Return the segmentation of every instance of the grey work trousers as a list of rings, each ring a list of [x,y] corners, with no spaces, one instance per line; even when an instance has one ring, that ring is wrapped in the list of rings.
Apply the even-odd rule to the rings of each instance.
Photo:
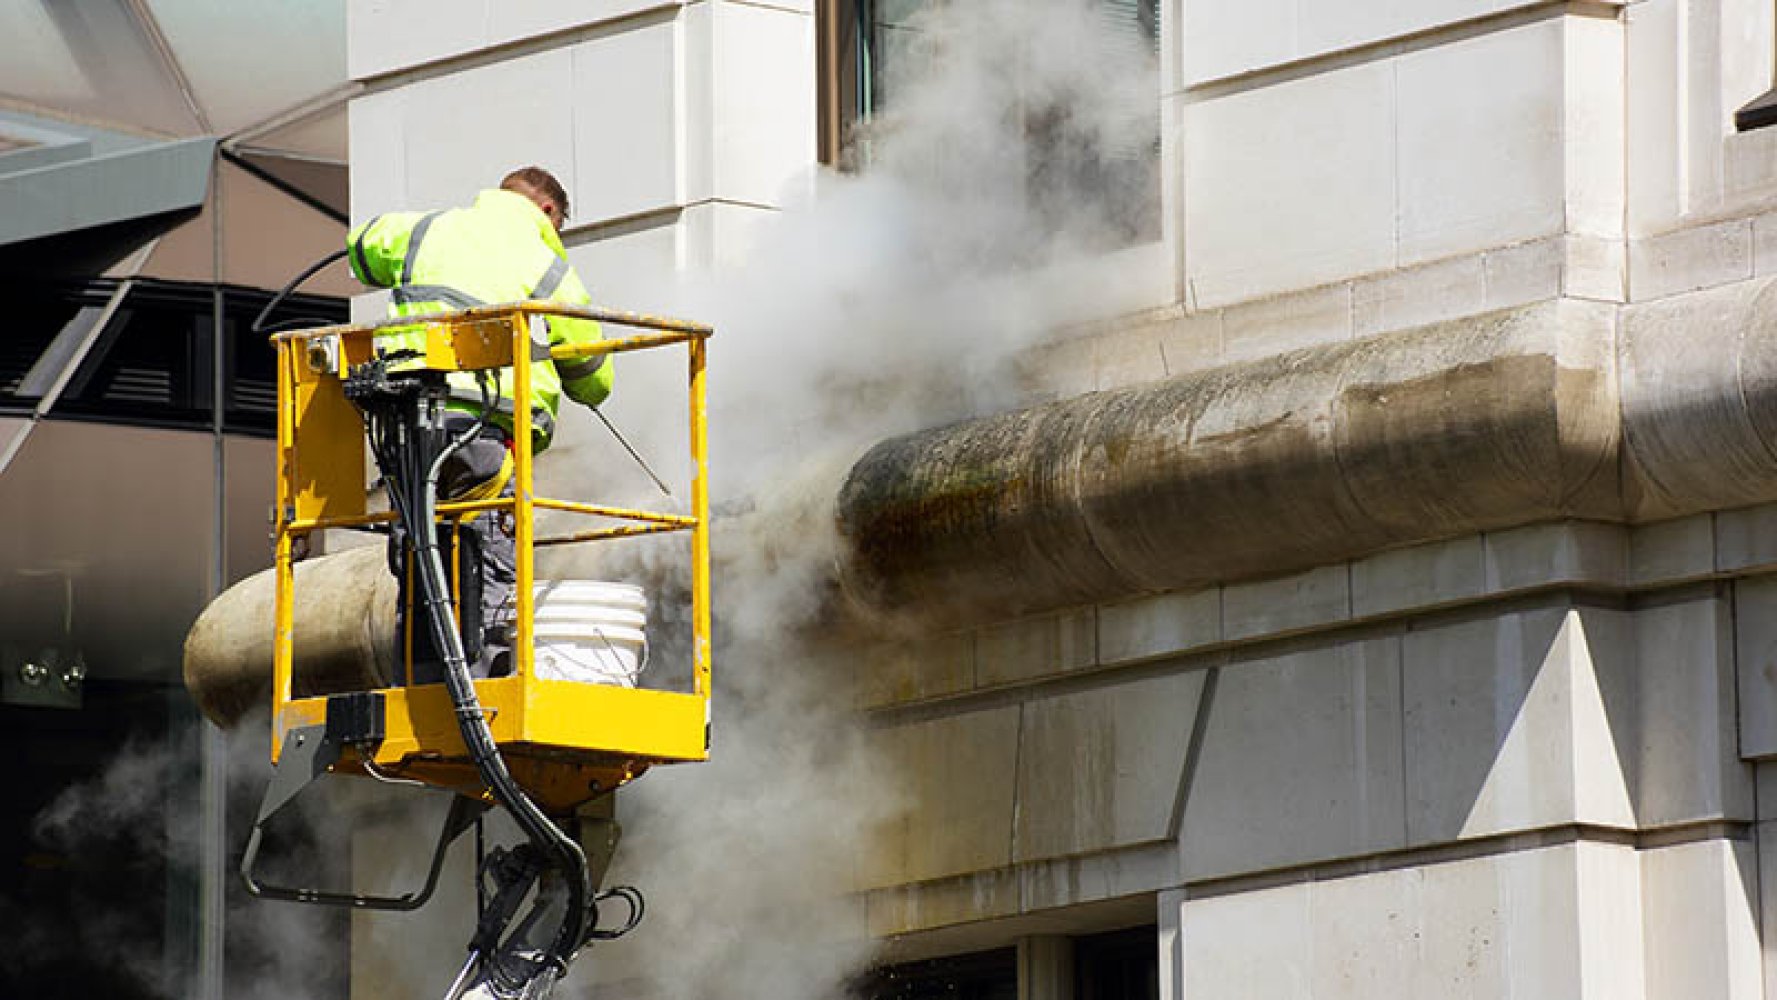
[[[464,642],[470,653],[470,675],[483,678],[508,673],[510,642],[508,636],[516,577],[516,549],[509,518],[498,512],[485,512],[462,523],[460,534],[473,537],[465,547],[476,553],[475,567],[479,576],[480,642]],[[447,460],[441,469],[436,498],[441,502],[460,498],[499,475],[509,451],[503,430],[490,425]],[[398,572],[400,601],[397,618],[398,649],[405,649],[406,616],[409,603],[406,574]],[[419,662],[416,657],[414,679],[417,684],[442,682],[442,662]],[[452,436],[463,433],[474,421],[469,416],[453,414],[446,418],[445,428]],[[499,495],[513,496],[513,484],[508,480]],[[403,542],[398,533],[390,543],[398,551]],[[403,560],[391,560],[398,567]]]

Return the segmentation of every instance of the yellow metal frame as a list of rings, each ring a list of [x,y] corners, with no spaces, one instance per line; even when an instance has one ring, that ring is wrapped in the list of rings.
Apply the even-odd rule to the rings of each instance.
[[[505,510],[513,516],[516,546],[515,633],[512,676],[474,682],[490,727],[517,780],[547,808],[565,809],[634,779],[653,764],[706,760],[711,677],[709,539],[705,368],[710,327],[667,318],[541,302],[523,302],[360,325],[346,325],[283,333],[273,338],[278,354],[276,570],[272,758],[279,760],[288,731],[325,722],[327,697],[293,698],[295,560],[298,540],[321,528],[365,526],[394,518],[365,510],[364,437],[361,419],[342,391],[347,368],[373,358],[375,336],[390,329],[424,327],[424,367],[440,371],[512,367],[514,497],[437,505],[440,522],[480,511]],[[563,316],[652,331],[637,335],[549,349],[551,359],[569,360],[684,344],[688,355],[689,449],[693,465],[689,516],[535,496],[533,473],[530,364],[511,360],[535,357],[530,325],[544,316]],[[533,637],[534,548],[540,544],[574,544],[667,531],[691,532],[692,693],[681,693],[546,680],[535,676]],[[383,688],[386,736],[371,754],[346,753],[333,771],[389,771],[475,796],[486,792],[462,745],[450,699],[442,684]],[[550,539],[536,538],[536,508],[631,522]]]

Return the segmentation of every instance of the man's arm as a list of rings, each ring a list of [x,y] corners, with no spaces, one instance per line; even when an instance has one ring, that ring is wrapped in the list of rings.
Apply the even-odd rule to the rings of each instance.
[[[591,357],[554,362],[568,397],[588,407],[596,407],[607,398],[613,387],[613,366],[608,355],[597,355]],[[551,316],[549,324],[551,346],[574,345],[595,342],[603,338],[600,325],[593,321]],[[577,275],[570,267],[555,290],[548,296],[548,300],[571,305],[588,305],[592,300]]]
[[[351,230],[347,237],[348,258],[354,276],[363,283],[372,287],[391,288],[398,285],[412,230],[424,213],[401,212],[379,215]]]

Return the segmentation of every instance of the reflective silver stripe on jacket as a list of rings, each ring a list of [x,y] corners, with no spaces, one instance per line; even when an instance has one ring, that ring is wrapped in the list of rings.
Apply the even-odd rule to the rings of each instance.
[[[480,391],[451,383],[447,397],[453,402],[465,404],[474,412],[480,413],[484,403]],[[532,423],[534,428],[539,431],[547,438],[552,438],[555,425],[555,420],[547,411],[537,406],[532,406]],[[512,400],[502,394],[495,403],[494,412],[510,419],[514,411]]]
[[[560,360],[555,361],[555,368],[560,378],[565,382],[587,377],[597,372],[603,367],[608,355],[602,354],[592,358]],[[534,299],[546,299],[557,290],[570,269],[568,262],[564,258],[556,257],[552,261],[530,295]]]
[[[400,284],[404,286],[411,282],[414,268],[421,245],[430,226],[443,211],[439,210],[426,214],[416,223],[410,234],[408,247],[403,262]]]
[[[569,264],[564,258],[555,257],[539,280],[534,286],[530,296],[534,299],[548,299],[557,289],[569,271]]]
[[[436,285],[400,285],[393,290],[392,297],[397,304],[406,305],[425,303],[441,303],[457,309],[465,309],[485,305],[483,301],[469,294],[448,286]]]
[[[363,244],[364,239],[382,217],[379,213],[360,229],[358,238],[353,241],[351,249],[358,275],[366,282],[373,285],[377,284],[370,273],[365,255]]]

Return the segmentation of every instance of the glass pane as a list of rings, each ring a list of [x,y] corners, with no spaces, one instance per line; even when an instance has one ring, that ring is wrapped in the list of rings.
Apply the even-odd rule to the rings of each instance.
[[[14,0],[0,5],[0,38],[6,38],[5,58],[0,58],[0,95],[83,115],[99,122],[112,122],[181,135],[195,134],[198,127],[176,86],[124,0]]]

